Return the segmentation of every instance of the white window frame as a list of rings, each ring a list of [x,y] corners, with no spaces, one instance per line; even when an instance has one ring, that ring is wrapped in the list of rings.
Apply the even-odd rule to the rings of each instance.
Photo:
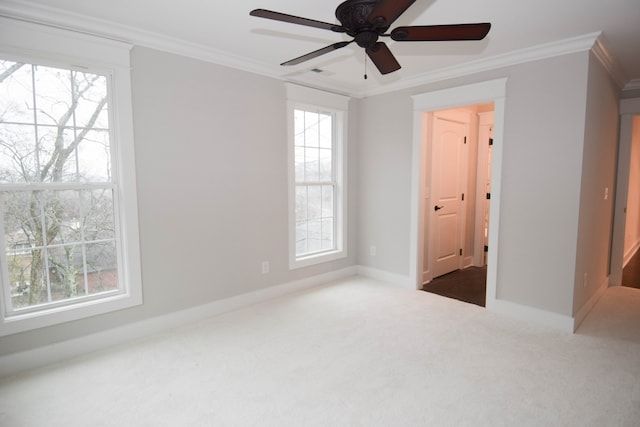
[[[4,17],[0,17],[0,55],[4,59],[70,69],[77,69],[107,76],[110,92],[109,103],[110,125],[115,189],[119,195],[119,202],[115,207],[116,222],[119,226],[116,236],[118,255],[119,280],[123,281],[121,292],[101,298],[83,300],[79,303],[47,307],[37,311],[29,310],[24,313],[8,313],[5,292],[0,292],[1,315],[0,320],[0,336],[8,335],[120,310],[142,304],[142,289],[133,134],[133,117],[131,97],[130,52],[132,45],[66,30]],[[6,262],[3,243],[0,262]]]
[[[347,194],[346,179],[347,149],[348,97],[318,90],[289,83],[285,83],[287,95],[288,175],[288,193],[289,207],[288,212],[289,248],[289,268],[294,269],[318,264],[347,257]],[[335,183],[334,228],[334,235],[335,249],[299,257],[296,254],[296,228],[295,205],[296,190],[295,169],[295,158],[294,113],[296,109],[308,111],[317,111],[330,113],[333,118],[333,146],[332,151]]]

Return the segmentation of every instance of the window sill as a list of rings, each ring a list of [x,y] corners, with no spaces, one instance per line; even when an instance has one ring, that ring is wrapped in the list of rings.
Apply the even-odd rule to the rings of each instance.
[[[305,267],[324,263],[340,259],[346,258],[347,256],[346,250],[341,249],[339,250],[335,250],[333,251],[320,253],[294,259],[290,260],[289,270],[292,270]]]
[[[142,295],[136,295],[120,293],[112,296],[69,305],[60,306],[33,312],[19,313],[5,317],[0,324],[0,336],[4,336],[58,324],[107,313],[143,304],[142,303]]]

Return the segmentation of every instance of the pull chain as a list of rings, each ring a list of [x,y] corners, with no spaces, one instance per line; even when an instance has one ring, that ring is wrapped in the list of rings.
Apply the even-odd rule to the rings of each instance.
[[[367,55],[365,50],[364,65],[365,70],[364,74],[364,78],[365,80],[368,79],[367,72]]]

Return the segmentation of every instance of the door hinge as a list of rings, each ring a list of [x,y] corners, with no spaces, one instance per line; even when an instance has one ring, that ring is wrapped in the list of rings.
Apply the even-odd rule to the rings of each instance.
[[[461,198],[462,201],[466,200],[465,199],[465,195],[466,194],[462,193]]]
[[[459,253],[459,254],[461,257],[463,253],[462,248],[460,248]]]
[[[486,193],[486,198],[487,200],[491,199],[491,193]]]
[[[488,252],[488,245],[485,245],[484,248],[484,252]]]
[[[467,136],[465,136],[464,139],[464,144],[467,144]]]
[[[489,145],[492,146],[494,141],[493,138],[489,138]]]

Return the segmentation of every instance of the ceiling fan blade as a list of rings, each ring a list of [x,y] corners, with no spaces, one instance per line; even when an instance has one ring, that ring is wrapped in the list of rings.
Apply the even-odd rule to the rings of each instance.
[[[252,16],[275,20],[295,24],[313,27],[338,32],[346,32],[346,29],[339,25],[324,22],[306,18],[299,17],[278,12],[262,9],[255,9],[250,12],[251,17]]]
[[[366,49],[366,52],[381,74],[387,74],[396,71],[401,68],[401,67],[394,56],[384,42],[376,42],[373,46]]]
[[[351,41],[345,41],[336,43],[317,50],[293,59],[285,62],[279,65],[296,65],[306,61],[325,54],[344,47],[351,43],[353,40]]]
[[[367,21],[376,28],[387,28],[405,11],[417,0],[379,0],[367,18]]]
[[[390,33],[390,37],[396,41],[445,41],[468,40],[481,40],[487,35],[491,27],[491,23],[473,23],[469,24],[438,25],[426,26],[415,26],[397,27]]]

